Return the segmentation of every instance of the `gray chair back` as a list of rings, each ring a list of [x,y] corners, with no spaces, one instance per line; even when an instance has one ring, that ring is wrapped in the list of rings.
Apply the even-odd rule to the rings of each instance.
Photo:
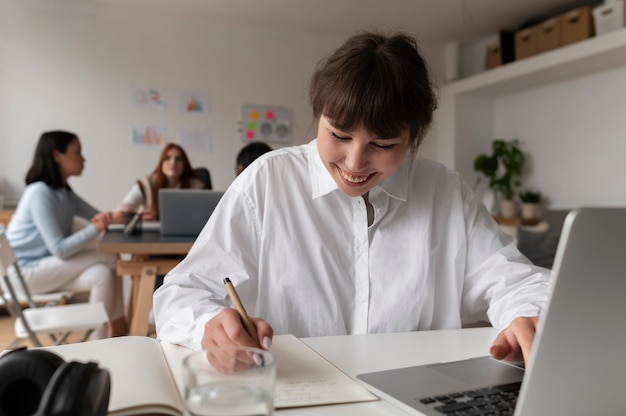
[[[194,168],[194,172],[205,185],[206,189],[210,190],[212,189],[212,185],[210,173],[208,169],[203,167],[198,167],[200,168]]]

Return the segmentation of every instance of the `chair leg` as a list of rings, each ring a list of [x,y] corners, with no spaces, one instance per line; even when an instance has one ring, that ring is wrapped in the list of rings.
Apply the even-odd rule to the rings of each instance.
[[[19,338],[15,338],[6,348],[6,350],[9,350],[14,349],[20,346],[24,340],[25,339]]]
[[[39,340],[34,333],[30,332],[29,333],[29,338],[34,347],[41,347],[43,346]]]
[[[57,339],[55,340],[53,345],[59,345],[65,343],[66,340],[70,333],[71,332],[67,332],[62,334],[58,337],[53,337]]]
[[[89,337],[94,331],[94,329],[90,329],[86,331],[85,332],[82,337],[78,340],[79,343],[82,342],[86,341]]]
[[[13,314],[16,319],[20,319],[22,324],[24,328],[28,334],[28,337],[35,347],[41,347],[42,345],[30,327],[27,321],[24,317],[22,309],[18,301],[18,297],[9,279],[8,274],[3,275],[5,286],[6,286],[12,299],[13,299],[12,306]],[[20,270],[16,262],[15,264],[16,270]],[[23,279],[18,271],[18,275],[23,283]],[[26,294],[29,291],[25,288]]]

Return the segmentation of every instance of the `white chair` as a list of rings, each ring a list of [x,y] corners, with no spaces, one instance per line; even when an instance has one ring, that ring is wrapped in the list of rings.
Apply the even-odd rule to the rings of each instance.
[[[65,304],[73,295],[74,293],[70,291],[57,292],[41,294],[30,294],[30,296],[24,293],[18,292],[16,290],[16,294],[21,305],[25,307],[40,306],[53,306]],[[8,292],[8,291],[0,294],[0,306],[6,306],[6,302],[12,301]]]
[[[54,345],[65,343],[70,333],[77,331],[85,332],[78,342],[85,341],[94,330],[101,327],[110,321],[103,303],[62,304],[39,306],[31,294],[23,278],[17,261],[4,233],[0,231],[0,272],[3,276],[4,290],[0,286],[0,294],[8,311],[16,319],[14,327],[16,338],[6,349],[18,347],[23,341],[29,339],[33,345],[38,347],[43,345],[37,335],[48,334]],[[21,292],[16,291],[9,277],[9,267],[13,267],[21,288]],[[21,298],[27,303],[28,309],[22,306]]]

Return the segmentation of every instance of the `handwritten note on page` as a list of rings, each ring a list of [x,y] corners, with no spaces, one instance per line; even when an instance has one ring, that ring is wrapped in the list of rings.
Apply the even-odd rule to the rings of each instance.
[[[275,336],[271,351],[277,358],[277,377],[275,393],[275,409],[283,408],[377,400],[377,398],[359,385],[352,379],[297,338],[291,335]]]

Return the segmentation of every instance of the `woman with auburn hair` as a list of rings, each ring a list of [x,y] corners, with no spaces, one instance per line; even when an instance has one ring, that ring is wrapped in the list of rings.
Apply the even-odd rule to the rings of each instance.
[[[139,178],[116,209],[123,212],[133,212],[143,206],[143,220],[159,220],[158,196],[160,188],[205,189],[205,185],[195,173],[184,150],[180,145],[173,143],[168,143],[161,152],[158,163],[152,173]]]

